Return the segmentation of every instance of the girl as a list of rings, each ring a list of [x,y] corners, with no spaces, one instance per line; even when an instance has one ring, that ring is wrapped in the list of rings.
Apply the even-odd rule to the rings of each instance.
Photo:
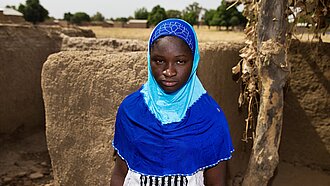
[[[154,29],[150,37],[148,47],[148,80],[139,90],[126,97],[118,109],[113,145],[116,151],[116,161],[111,182],[111,186],[134,185],[172,185],[196,186],[209,185],[225,185],[226,167],[226,160],[230,159],[233,149],[226,119],[223,112],[216,102],[206,92],[196,74],[197,67],[200,59],[196,34],[192,26],[180,19],[168,19],[159,23]]]

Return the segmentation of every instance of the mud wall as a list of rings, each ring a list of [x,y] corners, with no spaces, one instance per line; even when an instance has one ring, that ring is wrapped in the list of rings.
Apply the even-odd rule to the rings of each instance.
[[[145,52],[123,53],[110,53],[106,51],[65,51],[50,56],[44,66],[42,74],[42,83],[46,112],[46,133],[49,152],[52,160],[52,165],[56,185],[109,185],[111,170],[114,164],[112,155],[114,150],[111,146],[111,141],[113,137],[115,116],[119,105],[124,97],[138,88],[145,82],[147,76]]]
[[[27,129],[35,127],[43,127],[44,121],[44,110],[40,86],[42,65],[50,54],[60,51],[60,38],[52,32],[46,32],[43,30],[36,27],[26,26],[0,26],[0,111],[0,133],[11,133],[17,129]]]
[[[292,66],[290,78],[288,85],[284,91],[285,97],[284,114],[283,129],[280,147],[280,160],[294,164],[303,165],[314,169],[318,169],[330,173],[330,97],[330,49],[330,43],[314,44],[294,42],[291,46],[288,58]]]
[[[91,30],[84,30],[73,27],[62,28],[57,26],[42,26],[20,25],[0,25],[0,117],[0,134],[12,134],[17,128],[21,131],[28,131],[34,128],[44,128],[45,121],[44,116],[44,106],[41,91],[41,86],[40,82],[42,65],[50,54],[65,50],[75,51],[76,50],[104,50],[110,52],[135,51],[146,50],[146,42],[117,39],[105,39],[85,38],[96,36]]]
[[[201,62],[198,69],[198,75],[202,82],[204,87],[223,109],[230,126],[230,130],[235,150],[233,157],[229,162],[228,170],[230,174],[230,179],[234,179],[234,176],[243,174],[248,162],[251,147],[251,143],[246,143],[242,142],[242,133],[245,128],[245,118],[246,114],[245,110],[239,110],[238,107],[239,86],[232,78],[231,68],[237,64],[240,60],[239,51],[244,45],[241,43],[206,43],[201,45]]]
[[[113,137],[113,125],[118,107],[124,97],[139,87],[147,80],[146,52],[110,53],[106,50],[82,51],[75,51],[64,51],[50,56],[44,66],[42,76],[42,83],[46,112],[46,130],[49,152],[52,160],[55,182],[60,185],[84,185],[107,184],[110,178],[113,161],[111,157],[113,150],[110,145]],[[241,161],[246,161],[248,156],[244,156],[244,147],[238,147],[246,144],[240,142],[240,136],[244,126],[239,124],[245,120],[236,108],[236,98],[232,92],[238,93],[238,89],[231,79],[231,67],[240,60],[232,56],[238,56],[239,44],[217,43],[201,44],[201,65],[198,72],[206,88],[220,103],[227,116],[233,134],[234,144],[239,155],[230,166],[231,177],[244,168]],[[230,95],[230,99],[223,98]]]

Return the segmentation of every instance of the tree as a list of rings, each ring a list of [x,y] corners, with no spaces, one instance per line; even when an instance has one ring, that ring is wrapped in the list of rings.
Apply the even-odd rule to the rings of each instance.
[[[230,18],[229,23],[231,26],[235,26],[239,25],[240,21],[238,17],[236,16],[234,16]]]
[[[181,14],[182,14],[181,11],[177,10],[167,10],[166,12],[167,18],[181,18],[182,17]]]
[[[251,126],[250,116],[254,117],[251,111],[256,102],[258,103],[258,116],[256,125],[253,131],[253,145],[248,166],[243,179],[242,186],[252,186],[257,185],[264,186],[269,185],[269,181],[273,176],[280,159],[278,153],[280,144],[282,129],[284,98],[283,94],[285,85],[288,81],[291,69],[289,61],[287,61],[287,50],[289,49],[294,28],[299,22],[301,16],[307,20],[311,20],[314,34],[313,38],[319,39],[321,44],[319,23],[326,17],[330,17],[329,11],[330,7],[330,3],[321,3],[317,0],[305,1],[302,4],[301,1],[291,1],[285,0],[281,1],[265,0],[257,2],[252,2],[249,0],[242,0],[245,5],[243,13],[248,19],[248,23],[246,29],[246,46],[240,51],[242,59],[232,70],[235,74],[240,73],[243,86],[242,91],[239,97],[239,105],[242,102],[248,103],[248,108],[249,112],[245,128],[248,130]],[[294,17],[292,21],[288,23],[288,18],[290,14]],[[315,52],[319,52],[317,46]],[[260,101],[254,98],[259,97]],[[289,11],[300,9],[297,11]],[[244,141],[248,140],[245,137]],[[247,130],[244,136],[246,136]]]
[[[4,6],[7,8],[11,8],[12,9],[17,10],[15,5],[8,5]]]
[[[98,12],[90,18],[92,19],[90,20],[94,21],[103,22],[105,19],[103,15],[99,12]]]
[[[143,7],[139,9],[137,9],[134,13],[135,20],[136,19],[140,19],[144,20],[148,19],[149,14],[148,10],[144,7]]]
[[[279,162],[279,156],[278,152],[280,143],[282,127],[284,98],[283,97],[283,88],[288,79],[290,71],[289,65],[286,60],[286,56],[288,45],[286,38],[287,36],[287,21],[286,17],[287,5],[287,0],[280,1],[264,0],[258,5],[251,3],[246,6],[244,12],[249,19],[249,23],[246,29],[247,39],[246,46],[241,50],[242,62],[233,68],[233,72],[241,71],[242,82],[244,86],[244,92],[241,92],[239,100],[248,103],[249,112],[253,109],[254,101],[259,102],[258,109],[258,115],[253,138],[253,145],[248,166],[242,184],[244,186],[253,186],[255,185],[266,186],[273,174]],[[249,117],[245,120],[247,121],[246,128],[249,128],[253,114],[249,113]]]
[[[247,20],[246,19],[237,9],[236,6],[230,6],[234,3],[232,2],[230,2],[222,1],[220,6],[217,9],[211,21],[210,20],[210,25],[215,26],[224,26],[228,30],[230,26],[245,25]]]
[[[24,16],[25,5],[21,4],[18,6],[18,11],[22,13]]]
[[[212,18],[213,20],[214,15],[216,12],[216,10],[212,9],[208,10],[206,10],[204,16],[203,15],[205,25],[207,25],[209,29],[210,29]]]
[[[90,22],[91,20],[90,16],[87,13],[83,12],[78,12],[74,14],[71,18],[70,22],[74,23],[75,24],[81,24],[83,22]]]
[[[71,22],[71,20],[73,16],[74,15],[69,12],[66,13],[64,13],[64,18],[63,19],[69,22]]]
[[[196,12],[184,12],[182,18],[190,24],[193,25],[198,25],[198,16]]]
[[[161,5],[158,5],[154,7],[150,13],[148,19],[149,24],[154,25],[158,24],[161,21],[166,19],[167,18],[165,9],[160,6]]]
[[[47,17],[48,19],[48,12],[39,2],[39,0],[27,0],[25,5],[21,4],[19,5],[18,12],[19,10],[22,14],[23,12],[24,18],[25,20],[34,23],[32,24],[36,24],[38,22],[43,22]]]
[[[123,17],[118,17],[120,18],[116,18],[115,21],[125,23],[130,19]]]
[[[200,3],[195,2],[187,6],[183,12],[183,19],[192,25],[198,25],[199,27],[199,16],[202,9],[202,7],[198,4]]]

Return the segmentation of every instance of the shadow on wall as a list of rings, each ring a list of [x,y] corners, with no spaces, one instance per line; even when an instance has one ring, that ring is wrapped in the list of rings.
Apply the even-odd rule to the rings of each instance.
[[[301,104],[298,100],[297,96],[289,89],[285,96],[285,100],[282,136],[281,140],[280,151],[280,160],[293,164],[302,165],[315,169],[320,169],[320,168],[324,171],[330,171],[330,154],[320,136],[320,133],[317,132],[311,121],[311,118],[306,115],[306,111],[301,107]]]
[[[239,94],[239,86],[232,78],[232,67],[236,65],[241,58],[239,56],[239,50],[243,47],[243,43],[215,43],[209,44],[201,44],[201,61],[197,73],[205,88],[208,92],[218,103],[222,108],[225,113],[229,126],[235,150],[233,157],[229,162],[229,178],[232,179],[237,176],[242,175],[246,168],[249,158],[251,143],[242,142],[242,134],[245,128],[245,121],[244,121],[246,114],[245,110],[239,110],[237,101]]]
[[[289,83],[289,88],[285,94],[284,120],[283,125],[283,130],[280,151],[280,156],[281,160],[295,164],[305,165],[314,168],[320,168],[330,173],[330,119],[329,88],[330,70],[329,66],[330,56],[330,43],[315,44],[293,42],[290,48],[289,60],[292,66],[291,77]]]
[[[5,133],[9,134],[19,127],[25,130],[29,130],[35,127],[39,128],[44,125],[44,110],[40,84],[41,80],[41,73],[42,65],[50,54],[60,51],[61,43],[61,38],[57,35],[42,30],[36,27],[24,26],[0,26],[0,58],[0,84],[1,88],[0,95],[0,134]]]

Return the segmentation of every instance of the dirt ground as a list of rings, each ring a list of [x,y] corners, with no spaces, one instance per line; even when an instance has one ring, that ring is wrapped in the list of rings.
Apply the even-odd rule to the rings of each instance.
[[[92,26],[88,27],[81,27],[82,29],[91,30],[94,32],[97,38],[108,38],[131,39],[135,39],[147,41],[152,30],[152,28],[145,29],[141,28],[109,28],[97,26]],[[199,28],[195,28],[199,42],[225,41],[228,42],[242,42],[245,40],[245,36],[244,32],[238,31],[227,31],[223,28],[220,32],[214,27],[209,28],[205,26]],[[313,34],[307,32],[303,34],[294,35],[293,39],[294,38],[298,39],[302,41],[308,41],[312,40],[316,41],[317,39],[313,37]],[[328,31],[325,35],[321,34],[321,39],[322,37],[323,42],[327,42],[330,43],[330,32]]]
[[[3,144],[2,149],[0,152],[0,162],[1,166],[0,173],[0,186],[54,186],[53,182],[53,178],[49,155],[46,150],[46,145],[45,134],[43,130],[38,129],[38,130],[28,135],[24,135],[23,131],[18,131],[11,136],[5,136],[0,138],[0,143]],[[308,186],[326,186],[330,185],[330,175],[320,170],[313,169],[299,165],[289,164],[291,163],[281,162],[278,167],[275,178],[270,185],[277,186],[299,186],[303,185]],[[6,141],[6,143],[2,142]]]
[[[53,178],[50,160],[47,148],[45,134],[44,130],[40,129],[36,129],[35,131],[28,133],[22,129],[17,129],[15,133],[10,136],[1,136],[0,139],[1,148],[0,155],[0,163],[1,167],[0,172],[0,185],[7,186],[53,186],[52,182]]]

